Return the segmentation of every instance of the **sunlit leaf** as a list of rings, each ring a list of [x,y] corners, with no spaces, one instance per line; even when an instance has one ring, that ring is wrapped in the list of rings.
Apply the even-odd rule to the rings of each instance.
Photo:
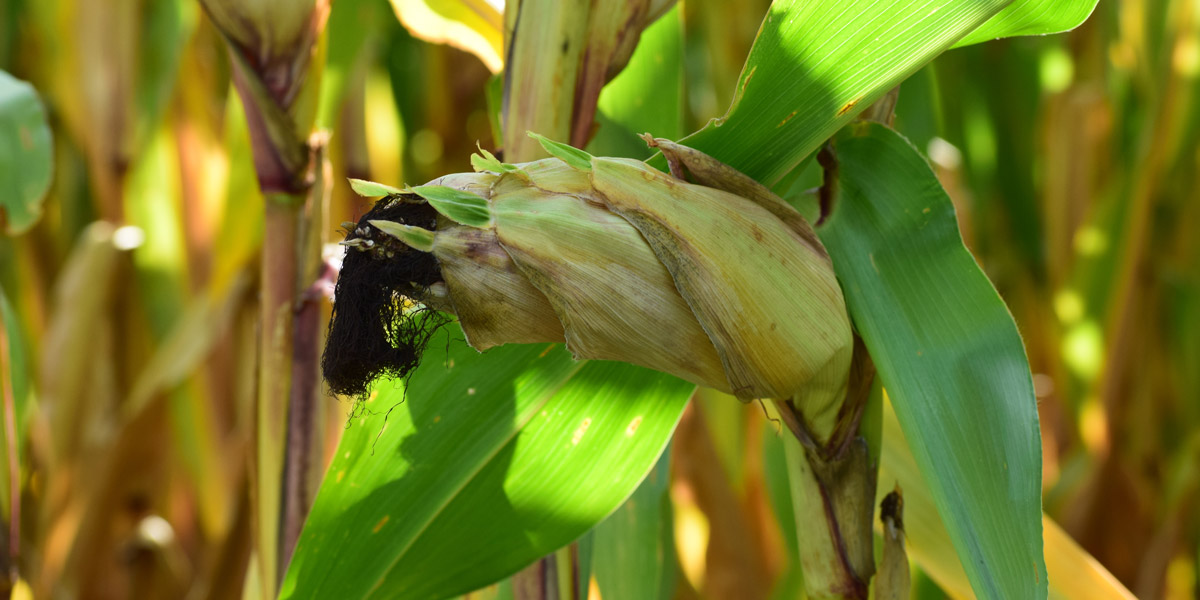
[[[734,101],[725,114],[681,142],[709,154],[769,186],[796,167],[825,140],[867,106],[1006,6],[1006,0],[930,0],[925,2],[825,1],[779,0],[772,4],[740,77]],[[653,164],[665,169],[665,161],[658,160]]]
[[[385,184],[352,178],[348,180],[354,192],[361,196],[368,197],[377,197],[397,195],[403,194],[403,190]]]
[[[963,245],[951,201],[920,154],[902,136],[877,123],[862,122],[850,126],[835,139],[838,169],[837,192],[831,220],[819,232],[831,255],[854,323],[868,348],[977,596],[985,598],[1039,598],[1047,593],[1041,529],[1041,450],[1035,395],[1022,341],[1005,305]]]
[[[608,515],[632,493],[664,449],[694,386],[665,375],[615,362],[576,362],[558,345],[506,345],[481,354],[466,346],[456,328],[448,340],[439,336],[412,377],[406,394],[399,382],[383,381],[345,432],[302,535],[283,587],[283,598],[436,598],[467,592],[508,575],[579,536]]]
[[[396,15],[413,36],[434,43],[445,43],[476,55],[494,74],[503,68],[503,17],[494,6],[485,0],[390,0]]]
[[[1015,0],[1006,8],[984,24],[958,42],[955,46],[963,46],[986,41],[997,38],[1027,35],[1040,35],[1067,31],[1080,25],[1093,12],[1098,0]]]

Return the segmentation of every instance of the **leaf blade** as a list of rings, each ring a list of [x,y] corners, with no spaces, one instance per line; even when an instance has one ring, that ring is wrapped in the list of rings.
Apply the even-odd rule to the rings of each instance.
[[[962,244],[951,203],[930,168],[903,137],[880,124],[863,122],[849,127],[836,138],[839,194],[833,215],[820,233],[845,289],[849,310],[872,356],[977,595],[984,598],[1044,598],[1047,592],[1041,528],[1041,450],[1032,380],[1019,333],[1000,297]]]
[[[1092,12],[1097,4],[1097,0],[1017,0],[954,45],[960,47],[999,38],[1030,35],[1043,35],[1068,31],[1082,24]]]
[[[916,463],[890,402],[885,402],[881,417],[884,434],[876,504],[891,490],[893,481],[902,487],[908,551],[924,572],[952,597],[968,597],[971,593],[971,586],[957,556],[953,555],[953,546],[927,486]],[[1043,514],[1043,539],[1046,550],[1049,592],[1048,597],[1054,600],[1076,598],[1119,600],[1131,600],[1135,597],[1094,558],[1083,549],[1047,515]]]
[[[404,397],[396,384],[384,383],[372,406],[376,416],[358,418],[346,433],[323,484],[285,580],[282,597],[439,597],[466,592],[501,578],[580,535],[623,502],[662,452],[694,386],[664,375],[618,363],[596,361],[577,363],[559,346],[507,345],[481,355],[461,342],[452,341],[444,364],[438,364],[435,349],[414,374],[404,404],[396,404],[383,431],[383,410]]]
[[[679,142],[720,159],[770,188],[865,107],[1004,8],[1011,0],[931,0],[908,3],[885,3],[857,0],[852,2],[777,0],[771,6],[740,77],[734,100],[725,115]],[[651,164],[665,170],[665,162],[658,156]]]
[[[435,2],[428,0],[391,0],[391,4],[398,19],[414,37],[433,43],[444,43],[475,55],[494,73],[500,72],[504,65],[503,48],[503,17],[495,7],[485,0],[439,0]]]

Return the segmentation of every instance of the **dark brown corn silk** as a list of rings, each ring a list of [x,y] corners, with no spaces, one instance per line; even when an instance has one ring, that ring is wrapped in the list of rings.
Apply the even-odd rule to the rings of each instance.
[[[348,247],[335,290],[334,302],[322,364],[323,375],[333,393],[361,398],[366,395],[372,383],[380,377],[404,378],[416,367],[421,354],[434,332],[449,320],[445,315],[423,306],[410,304],[406,309],[405,298],[420,298],[429,287],[443,278],[433,254],[414,250],[369,224],[369,220],[385,220],[434,230],[438,213],[418,196],[385,196],[347,233],[346,242],[358,242]]]

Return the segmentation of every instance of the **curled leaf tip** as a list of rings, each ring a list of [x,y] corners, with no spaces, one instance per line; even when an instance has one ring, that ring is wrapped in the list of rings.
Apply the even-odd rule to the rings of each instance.
[[[384,233],[397,239],[413,249],[423,252],[432,252],[435,233],[423,228],[385,220],[369,220],[370,224]]]
[[[561,160],[573,168],[583,171],[590,171],[592,167],[592,156],[588,153],[584,151],[562,143],[551,140],[534,132],[528,131],[528,136],[538,141],[546,152],[552,156]]]
[[[361,196],[368,197],[394,196],[404,194],[403,190],[385,184],[352,178],[347,179],[351,186],[352,190]]]
[[[499,174],[517,171],[521,169],[515,165],[502,162],[492,153],[485,149],[477,142],[478,153],[471,156],[471,164],[476,172],[490,172]]]

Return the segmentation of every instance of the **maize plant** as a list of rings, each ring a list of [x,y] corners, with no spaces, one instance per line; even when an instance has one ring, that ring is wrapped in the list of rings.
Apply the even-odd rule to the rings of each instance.
[[[22,598],[444,598],[544,600],[1027,598],[1182,598],[1196,595],[1200,442],[1195,394],[1200,318],[1195,171],[1200,125],[1191,108],[1200,70],[1194,2],[1098,4],[1093,0],[745,0],[141,0],[0,2],[0,594]]]

